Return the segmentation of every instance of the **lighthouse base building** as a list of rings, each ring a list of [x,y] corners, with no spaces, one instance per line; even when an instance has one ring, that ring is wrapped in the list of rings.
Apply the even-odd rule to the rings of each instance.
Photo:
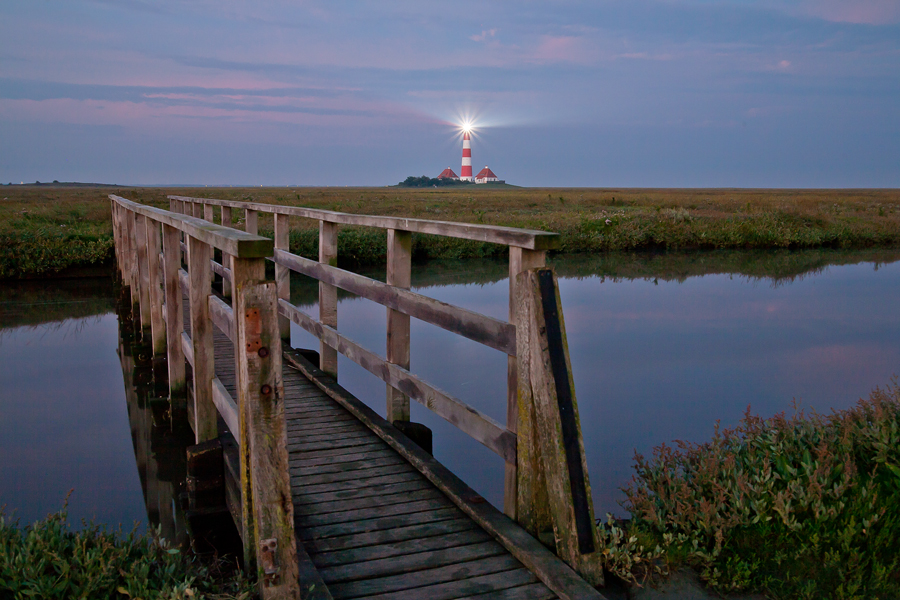
[[[499,179],[488,166],[486,166],[475,176],[474,181],[476,184],[480,184],[493,182],[500,183],[506,183],[500,180]]]

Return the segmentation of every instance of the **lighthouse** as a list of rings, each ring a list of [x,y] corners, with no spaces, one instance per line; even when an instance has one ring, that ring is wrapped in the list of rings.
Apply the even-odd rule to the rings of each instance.
[[[461,173],[459,179],[463,181],[473,181],[471,155],[470,135],[468,130],[464,130],[462,155]]]

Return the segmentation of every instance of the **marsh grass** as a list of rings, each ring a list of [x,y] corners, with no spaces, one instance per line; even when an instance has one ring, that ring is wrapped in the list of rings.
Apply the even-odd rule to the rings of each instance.
[[[255,597],[254,585],[231,562],[215,559],[202,560],[170,545],[155,532],[144,535],[114,531],[86,522],[80,530],[72,531],[68,526],[66,508],[26,528],[19,528],[18,523],[8,521],[0,508],[0,598],[12,600],[40,599],[49,600],[87,599],[144,600],[248,600]]]
[[[660,249],[788,248],[834,247],[841,248],[900,246],[900,190],[831,190],[549,189],[531,188],[485,189],[478,187],[428,189],[390,188],[102,188],[31,186],[2,186],[0,204],[0,278],[57,273],[71,267],[102,263],[110,259],[112,248],[108,192],[167,209],[166,194],[253,201],[359,213],[502,225],[559,232],[562,253]],[[413,249],[415,258],[469,258],[502,255],[506,248],[451,238],[414,236]],[[339,257],[348,263],[373,264],[383,260],[386,251],[383,231],[345,226],[339,234]],[[292,217],[291,250],[309,256],[314,256],[317,223]],[[271,216],[260,215],[260,231],[272,230]]]
[[[670,562],[690,563],[712,587],[721,592],[755,589],[777,599],[887,599],[900,597],[900,387],[896,381],[885,390],[878,389],[851,409],[827,415],[813,414],[780,415],[766,420],[747,414],[735,430],[717,430],[709,443],[701,444],[677,443],[675,447],[659,446],[651,458],[636,456],[636,477],[626,491],[632,531],[651,536]]]

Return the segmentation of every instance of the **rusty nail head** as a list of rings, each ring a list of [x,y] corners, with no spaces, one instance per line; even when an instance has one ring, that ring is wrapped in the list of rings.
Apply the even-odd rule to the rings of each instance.
[[[260,390],[263,395],[267,395],[271,393],[272,389],[270,385],[266,384],[264,384],[261,388],[261,390]]]
[[[265,347],[261,347],[258,351],[258,355],[262,358],[264,358],[268,356],[269,352],[267,348]]]

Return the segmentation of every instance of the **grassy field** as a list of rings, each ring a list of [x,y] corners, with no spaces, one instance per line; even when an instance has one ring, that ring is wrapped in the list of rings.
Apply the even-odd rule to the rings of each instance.
[[[131,199],[167,208],[166,194],[234,199],[304,206],[348,212],[503,225],[560,232],[562,253],[657,249],[742,248],[855,248],[900,246],[900,190],[576,189],[511,188],[503,189],[312,188],[150,188],[35,186],[3,186],[0,195],[0,278],[42,276],[109,261],[112,243],[107,194],[115,193]],[[506,249],[486,244],[417,235],[413,249],[415,258],[464,258],[502,254]],[[341,260],[360,264],[381,262],[385,254],[385,235],[379,230],[344,228],[339,239]],[[317,223],[296,219],[292,224],[291,249],[305,255],[315,255]],[[272,230],[271,222],[261,215],[260,232]]]

